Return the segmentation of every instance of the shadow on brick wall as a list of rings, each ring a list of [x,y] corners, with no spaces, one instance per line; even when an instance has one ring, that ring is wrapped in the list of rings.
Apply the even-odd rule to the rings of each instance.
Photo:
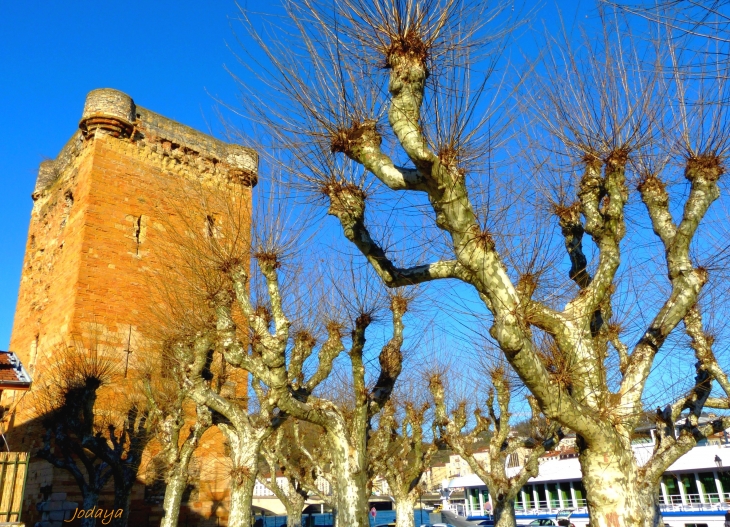
[[[80,527],[80,520],[77,516],[73,521],[66,521],[78,515],[77,511],[83,503],[82,495],[77,483],[68,471],[54,467],[48,462],[35,455],[41,444],[42,423],[39,418],[11,428],[7,435],[7,440],[11,451],[30,451],[31,457],[25,488],[22,511],[20,520],[27,526],[50,527]],[[165,487],[158,484],[146,486],[144,482],[137,480],[132,491],[131,508],[128,523],[129,527],[158,527],[163,514],[162,499]],[[225,527],[227,523],[228,509],[223,499],[228,493],[222,494],[219,500],[214,499],[205,501],[205,510],[210,512],[204,515],[192,508],[194,503],[199,506],[200,495],[196,492],[187,492],[180,513],[178,527]],[[96,514],[99,509],[103,510],[102,518],[97,518],[96,525],[102,527],[103,514],[113,510],[113,482],[111,478],[100,494]]]

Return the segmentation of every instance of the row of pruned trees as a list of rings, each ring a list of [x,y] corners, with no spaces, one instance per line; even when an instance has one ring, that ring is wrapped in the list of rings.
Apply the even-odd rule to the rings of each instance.
[[[488,439],[492,466],[505,466],[507,456],[519,447],[533,451],[529,464],[512,479],[502,475],[499,485],[491,485],[502,525],[514,525],[513,495],[536,470],[536,458],[543,452],[558,428],[535,428],[531,437],[514,437],[509,428],[509,385],[504,367],[491,371],[498,404],[491,395],[485,414],[469,420],[464,404],[449,412],[440,373],[412,377],[408,388],[397,388],[408,360],[405,346],[407,313],[413,299],[399,294],[389,295],[366,281],[344,279],[319,288],[310,268],[307,283],[296,277],[300,270],[273,242],[282,232],[259,232],[252,245],[244,231],[250,227],[248,204],[235,194],[237,187],[188,181],[172,192],[185,192],[188,207],[166,226],[168,264],[155,281],[153,310],[148,314],[151,326],[145,331],[151,341],[147,366],[138,370],[138,395],[133,416],[121,413],[120,392],[99,401],[100,388],[114,385],[111,364],[99,357],[102,367],[88,373],[77,365],[90,362],[79,349],[67,354],[73,363],[59,375],[58,425],[76,434],[64,463],[55,459],[63,449],[65,435],[49,426],[43,455],[60,468],[84,473],[94,487],[83,507],[92,508],[113,470],[86,455],[94,448],[121,446],[117,456],[134,481],[145,446],[155,442],[153,463],[165,486],[163,527],[175,527],[187,487],[192,483],[191,463],[204,434],[214,426],[222,432],[227,445],[230,500],[228,524],[247,527],[252,521],[252,504],[255,482],[263,480],[286,507],[289,526],[299,526],[306,496],[315,494],[332,508],[338,526],[368,525],[368,504],[374,477],[384,477],[395,503],[398,526],[413,526],[413,510],[438,443],[446,443],[486,475],[491,469],[473,458],[477,446]],[[133,427],[122,437],[115,428],[103,429],[101,415]],[[216,216],[214,236],[209,229],[192,229]],[[119,507],[129,510],[130,485],[117,490],[128,501]],[[321,491],[321,479],[327,480],[332,493]],[[423,387],[418,398],[408,393],[419,384]],[[281,484],[276,473],[283,474],[287,484]]]
[[[661,525],[657,491],[662,473],[700,440],[730,425],[727,415],[700,425],[702,408],[730,409],[727,357],[717,343],[724,335],[727,295],[727,196],[722,193],[728,150],[727,2],[616,2],[623,11],[601,3],[578,31],[552,26],[545,37],[521,25],[525,14],[498,3],[461,0],[338,0],[330,1],[283,1],[285,15],[264,22],[243,12],[250,40],[251,71],[267,89],[247,85],[246,112],[271,138],[260,150],[275,151],[292,184],[326,198],[329,213],[339,223],[343,237],[389,288],[406,292],[424,283],[439,295],[441,312],[457,320],[470,319],[477,335],[492,342],[529,391],[536,407],[551,421],[575,432],[592,526]],[[652,458],[639,467],[631,447],[632,435],[648,404],[656,408],[660,432]],[[530,50],[512,53],[520,34],[541,40],[541,54],[526,63]],[[675,349],[688,349],[682,375],[661,366],[676,363]],[[285,46],[267,37],[273,33],[290,35]]]

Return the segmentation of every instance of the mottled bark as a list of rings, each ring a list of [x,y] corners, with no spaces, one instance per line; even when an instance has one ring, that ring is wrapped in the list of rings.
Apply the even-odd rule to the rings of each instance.
[[[621,259],[621,243],[625,233],[624,206],[628,198],[626,170],[632,147],[605,140],[612,148],[599,154],[587,146],[582,153],[585,167],[575,205],[557,208],[571,263],[570,276],[581,290],[560,312],[531,298],[535,288],[514,285],[489,233],[482,230],[472,207],[465,180],[456,163],[431,150],[420,123],[428,64],[422,56],[395,46],[388,51],[390,106],[389,125],[416,169],[418,177],[394,179],[387,156],[381,149],[381,137],[376,127],[360,123],[349,144],[333,143],[333,148],[370,170],[382,183],[394,190],[426,191],[436,224],[450,235],[455,260],[411,268],[397,268],[371,236],[365,223],[365,194],[353,185],[331,185],[325,190],[330,200],[329,213],[339,218],[344,234],[362,253],[385,283],[391,287],[443,278],[456,278],[473,285],[494,317],[490,332],[509,362],[536,399],[546,416],[577,432],[582,438],[581,464],[588,479],[586,485],[592,517],[598,526],[634,525],[643,513],[636,497],[643,482],[630,459],[630,437],[642,411],[641,398],[657,352],[694,305],[707,278],[704,270],[693,267],[688,248],[706,211],[719,194],[717,182],[723,171],[720,160],[713,152],[690,154],[685,173],[691,187],[680,222],[675,225],[668,211],[668,200],[662,184],[652,175],[639,188],[656,233],[666,247],[667,276],[673,289],[637,344],[630,350],[607,324],[612,315],[611,296]],[[616,395],[609,389],[605,367],[609,341],[619,354],[620,387]],[[590,235],[599,252],[594,273],[589,276],[580,240],[584,232]],[[538,327],[554,339],[556,352],[546,355],[533,342],[530,326]],[[661,463],[682,454],[677,450],[663,456]],[[599,478],[598,465],[607,471]],[[571,367],[559,369],[561,361]],[[604,455],[613,461],[604,464]]]
[[[264,480],[266,485],[285,506],[287,518],[287,527],[301,527],[302,512],[308,495],[303,480],[310,480],[314,484],[313,468],[308,466],[306,457],[301,451],[305,448],[299,444],[299,436],[295,434],[293,438],[285,436],[285,429],[281,426],[274,435],[262,445],[261,452],[269,467],[269,476],[268,481]],[[286,485],[280,485],[277,476],[277,471],[279,467],[286,478]],[[295,428],[297,423],[292,423]],[[295,453],[299,454],[295,458]]]
[[[176,527],[178,519],[183,495],[189,482],[189,467],[194,453],[204,432],[211,426],[212,422],[209,408],[199,405],[196,412],[196,421],[190,428],[189,434],[182,445],[178,445],[178,434],[173,434],[174,443],[169,444],[166,452],[167,473],[165,477],[166,486],[163,504],[164,511],[160,527]]]
[[[639,499],[636,461],[629,443],[619,444],[606,442],[601,448],[589,446],[581,449],[580,456],[583,483],[586,489],[591,521],[591,525],[598,527],[606,527],[642,525],[651,511],[644,510]]]
[[[287,518],[287,527],[302,527],[302,515],[304,503],[304,500],[301,501],[301,506],[297,506],[292,503],[288,506],[285,506],[286,510]]]
[[[219,429],[223,432],[228,444],[230,460],[232,465],[230,471],[230,504],[228,524],[232,527],[249,527],[253,522],[252,507],[253,492],[259,469],[259,456],[261,445],[271,432],[271,429],[251,430],[244,427],[236,428],[232,425],[218,424]]]
[[[210,363],[210,358],[215,347],[213,333],[202,332],[191,340],[178,342],[176,352],[185,366],[185,384],[190,398],[198,405],[206,406],[226,419],[227,423],[216,424],[224,434],[229,445],[229,455],[231,464],[229,525],[233,527],[249,527],[252,516],[251,512],[253,493],[258,467],[259,451],[263,442],[283,420],[274,415],[274,408],[254,376],[250,387],[257,393],[259,404],[258,412],[249,413],[247,401],[225,398],[214,387],[211,376],[205,374]],[[228,297],[224,291],[217,300],[219,306],[224,305]],[[227,323],[227,318],[219,323],[219,328]],[[226,327],[221,329],[225,335]]]
[[[236,476],[232,475],[230,487],[230,505],[228,519],[228,525],[231,527],[248,527],[253,525],[252,500],[255,483],[255,477],[253,480],[246,477],[241,480]],[[233,467],[232,471],[246,469],[249,467]]]
[[[166,484],[163,502],[163,516],[160,527],[177,527],[182,498],[189,481],[189,468],[192,457],[202,436],[212,425],[211,411],[205,405],[197,405],[196,409],[195,420],[189,427],[188,435],[181,442],[181,433],[186,423],[185,404],[188,398],[185,388],[185,365],[179,356],[170,361],[173,365],[172,371],[167,371],[167,382],[154,384],[151,375],[144,379],[143,386],[150,413],[148,422],[156,438],[162,447],[162,451],[157,455],[157,459],[162,465],[164,473],[162,475]]]
[[[329,477],[335,492],[333,497],[338,524],[365,527],[369,525],[368,513],[369,509],[368,504],[370,495],[367,452],[365,442],[365,434],[350,435],[344,422],[338,418],[338,423],[334,423],[326,433],[326,447],[329,451],[330,471]]]
[[[484,41],[486,17],[466,17],[470,3],[385,2],[377,5],[347,0],[326,5],[307,0],[289,3],[291,16],[311,57],[310,69],[321,75],[298,74],[288,50],[280,54],[259,39],[272,64],[270,83],[287,101],[285,125],[275,108],[269,118],[256,107],[255,115],[271,125],[270,131],[290,152],[298,174],[330,199],[328,213],[337,218],[346,237],[389,288],[453,278],[471,285],[490,312],[488,332],[548,418],[578,433],[587,471],[597,451],[608,456],[630,446],[631,436],[643,412],[642,397],[659,351],[699,299],[708,275],[690,256],[689,246],[708,248],[715,240],[698,241],[695,232],[718,195],[729,146],[721,84],[711,84],[716,63],[706,62],[686,78],[677,63],[681,55],[663,45],[635,50],[621,23],[607,25],[584,56],[567,46],[543,56],[560,58],[542,70],[546,78],[533,89],[520,90],[518,107],[510,104],[480,123],[475,122],[468,82],[445,85],[433,79],[465,77]],[[503,234],[535,247],[533,255],[499,255],[495,233],[489,233],[493,209],[510,210],[510,204],[487,197],[486,214],[478,217],[469,186],[481,184],[479,163],[492,159],[492,117],[531,124],[509,129],[525,139],[525,150],[538,170],[566,171],[562,174],[532,173],[505,148],[496,157],[515,164],[513,173],[538,181],[529,191],[558,198],[555,208],[570,264],[567,274],[578,290],[538,282],[556,274],[549,267],[556,262],[548,230],[538,224],[533,241],[521,229]],[[626,497],[612,499],[616,508],[625,499],[629,517],[636,511],[629,498],[659,480],[661,469],[713,428],[693,426],[695,410],[703,404],[730,408],[730,395],[706,399],[701,385],[690,398],[668,401],[667,423],[677,407],[691,410],[686,429],[676,441],[668,433],[645,471],[619,461],[605,469],[623,473]],[[401,224],[398,214],[402,191],[429,207],[429,219],[447,236],[449,246],[442,260],[423,265],[421,252],[414,249],[412,267],[403,252],[390,254],[373,235]],[[639,225],[647,214],[626,207],[632,191],[627,182],[639,179],[638,191],[658,240],[664,245],[668,294],[646,276],[646,268],[622,253],[628,223]],[[357,183],[360,173],[350,162],[374,176],[379,202],[390,193],[393,214],[376,218],[371,231],[366,210],[372,179]],[[663,179],[675,179],[670,167],[681,149],[689,191],[670,207]],[[614,316],[613,295],[622,293],[630,282],[647,285],[637,304]],[[699,377],[730,386],[725,375],[699,347],[695,345]],[[387,77],[388,121],[383,122],[378,89],[373,64],[383,65]],[[616,319],[636,320],[639,313],[652,317],[627,344]],[[417,239],[412,229],[403,231],[409,247],[429,246],[434,236]],[[634,69],[631,57],[651,56],[655,63]],[[507,264],[519,261],[540,272],[533,276]],[[646,242],[639,234],[634,247],[643,254]],[[623,517],[619,510],[603,510],[601,516]],[[536,343],[545,339],[551,342],[547,350]],[[520,102],[534,102],[534,108],[519,107]],[[584,251],[584,237],[590,237],[591,247]],[[478,140],[489,134],[489,147]]]
[[[163,516],[161,522],[160,527],[177,527],[182,498],[188,483],[189,477],[187,473],[188,466],[183,466],[181,464],[173,469],[166,480],[166,485],[163,503]]]
[[[639,489],[639,502],[646,513],[642,527],[664,527],[664,522],[660,507],[660,495],[661,489],[658,485],[642,483]]]
[[[493,511],[494,521],[494,527],[514,527],[516,523],[514,504],[514,498],[493,502],[495,503]]]
[[[405,495],[395,495],[399,493],[394,493],[395,502],[394,507],[396,515],[396,527],[415,527],[414,507],[418,496],[409,494]]]

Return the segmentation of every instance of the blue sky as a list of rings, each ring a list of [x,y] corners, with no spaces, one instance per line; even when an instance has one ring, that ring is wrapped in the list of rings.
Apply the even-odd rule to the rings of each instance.
[[[195,1],[135,1],[119,2],[78,0],[58,2],[31,1],[22,2],[0,2],[0,100],[4,104],[3,124],[0,128],[0,187],[4,201],[0,211],[2,258],[0,262],[0,349],[6,349],[9,342],[32,203],[31,196],[39,163],[46,158],[53,158],[73,133],[80,118],[86,93],[95,88],[112,87],[130,94],[137,104],[201,130],[220,129],[214,110],[216,96],[226,101],[234,101],[239,89],[223,66],[237,63],[226,43],[236,43],[228,17],[237,15],[237,5],[229,0]]]

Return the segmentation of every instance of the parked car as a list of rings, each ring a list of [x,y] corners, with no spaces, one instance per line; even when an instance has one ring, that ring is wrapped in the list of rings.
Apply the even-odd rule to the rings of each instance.
[[[564,524],[552,519],[541,518],[543,519],[535,519],[528,523],[518,524],[518,527],[525,527],[546,526],[550,527],[561,526]],[[571,527],[575,526],[571,523],[566,523],[565,525],[569,525]],[[562,521],[570,521],[566,518],[563,518]]]

